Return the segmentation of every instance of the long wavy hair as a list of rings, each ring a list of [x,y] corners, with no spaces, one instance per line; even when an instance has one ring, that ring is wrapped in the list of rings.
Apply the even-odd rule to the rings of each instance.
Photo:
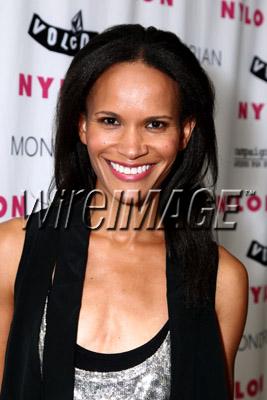
[[[186,304],[200,305],[207,302],[213,301],[214,277],[218,253],[210,251],[215,243],[211,227],[211,218],[206,218],[206,223],[200,226],[196,224],[201,208],[214,203],[214,192],[218,174],[217,147],[214,122],[214,106],[215,96],[213,84],[193,53],[174,33],[158,29],[152,26],[146,28],[139,24],[121,24],[109,28],[93,38],[73,59],[66,74],[57,103],[56,116],[54,177],[49,187],[50,194],[53,189],[62,190],[84,189],[91,190],[95,189],[96,176],[90,162],[86,146],[79,140],[78,123],[80,114],[86,112],[86,100],[91,88],[99,76],[108,68],[116,63],[140,61],[165,73],[179,84],[180,126],[188,119],[194,119],[196,123],[189,141],[185,149],[178,152],[170,172],[161,185],[158,213],[162,216],[173,189],[183,189],[178,218],[172,216],[177,213],[177,200],[170,203],[164,217],[164,228],[168,242],[173,250],[177,264],[182,261],[184,267],[182,275],[177,274],[177,279],[183,279]],[[188,217],[188,206],[193,193],[203,187],[208,187],[210,191],[204,190],[199,192],[195,199],[190,221]]]

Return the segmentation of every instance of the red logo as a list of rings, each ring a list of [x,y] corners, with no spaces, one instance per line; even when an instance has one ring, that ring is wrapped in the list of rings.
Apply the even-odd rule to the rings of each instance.
[[[252,7],[241,2],[233,1],[229,1],[221,0],[221,18],[225,18],[238,20],[247,25],[253,25],[257,27],[261,26],[264,21],[264,16],[263,12],[259,9],[252,9]]]
[[[253,304],[267,303],[267,285],[263,285],[265,286],[254,286],[250,287],[250,295],[252,299]]]
[[[173,6],[174,0],[158,0],[156,1],[160,3],[160,5],[162,5]],[[155,0],[142,0],[145,2],[151,2],[149,3],[154,2],[155,4]]]
[[[235,384],[235,398],[238,399],[244,399],[248,397],[254,398],[257,395],[263,392],[264,379],[264,375],[262,375],[258,378],[253,378],[246,383],[237,381]]]
[[[11,218],[24,216],[24,196],[23,194],[21,195],[12,195],[10,199],[8,199],[5,197],[0,195],[0,218],[4,217],[9,211],[10,213]]]
[[[249,103],[245,101],[243,102],[240,101],[238,104],[238,118],[241,119],[245,119],[260,120],[262,115],[262,112],[265,106],[265,103],[259,103],[253,102]]]
[[[39,75],[35,76],[28,74],[20,73],[18,81],[19,84],[18,91],[19,96],[23,96],[32,97],[32,96],[37,97],[44,99],[48,99],[52,95],[51,91],[55,86],[56,92],[60,89],[63,83],[63,79],[57,79],[53,77],[47,77]]]

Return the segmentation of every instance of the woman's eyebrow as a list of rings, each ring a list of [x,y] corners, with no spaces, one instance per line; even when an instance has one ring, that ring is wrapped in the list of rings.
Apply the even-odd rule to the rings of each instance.
[[[163,118],[171,120],[173,120],[173,117],[166,115],[153,115],[151,116],[150,116],[146,118],[145,119],[145,120],[156,119]],[[105,110],[97,112],[96,111],[95,115],[103,113],[106,114],[110,115],[114,117],[120,117],[120,115],[114,112],[108,111],[103,111]]]
[[[96,111],[95,115],[100,114],[102,113],[111,115],[115,117],[118,117],[119,115],[113,112],[109,111],[103,111],[105,110],[97,112]]]

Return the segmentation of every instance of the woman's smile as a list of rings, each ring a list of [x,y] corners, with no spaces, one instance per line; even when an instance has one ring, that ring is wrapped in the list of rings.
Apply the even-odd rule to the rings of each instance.
[[[108,165],[114,176],[121,180],[126,181],[137,181],[142,179],[148,176],[151,172],[152,171],[155,164],[130,164],[115,162],[110,160],[106,160]]]

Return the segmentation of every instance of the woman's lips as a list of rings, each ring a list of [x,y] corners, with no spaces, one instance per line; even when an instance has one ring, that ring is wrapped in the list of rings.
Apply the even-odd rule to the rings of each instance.
[[[140,173],[134,174],[126,174],[122,172],[120,172],[114,169],[111,165],[110,160],[106,160],[109,167],[112,173],[119,179],[123,181],[137,181],[142,179],[150,174],[155,164],[150,164],[150,167],[145,171]]]

